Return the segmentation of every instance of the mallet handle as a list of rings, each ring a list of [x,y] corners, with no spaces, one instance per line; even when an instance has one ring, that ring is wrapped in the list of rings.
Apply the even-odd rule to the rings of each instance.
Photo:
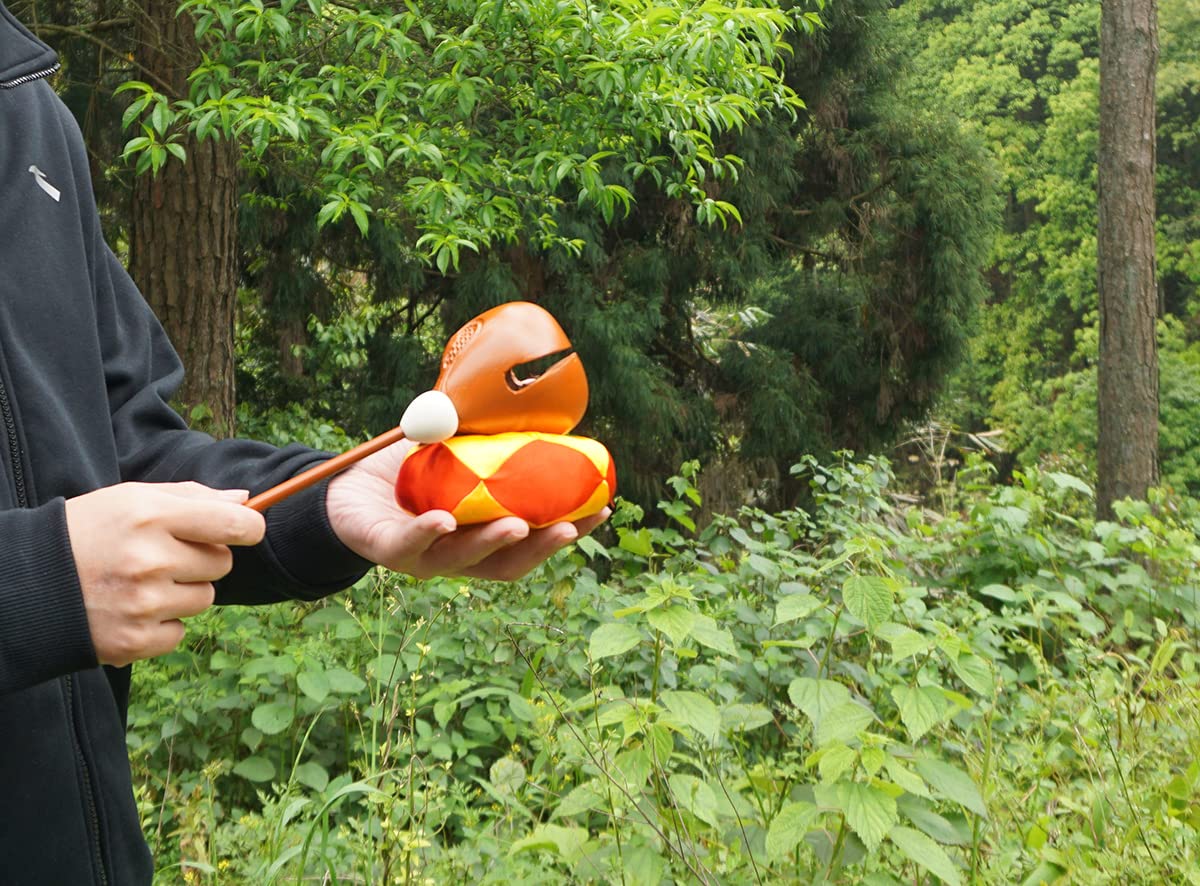
[[[247,500],[244,505],[261,512],[282,500],[326,478],[335,475],[363,458],[405,438],[401,428],[396,427],[341,454],[327,460]]]

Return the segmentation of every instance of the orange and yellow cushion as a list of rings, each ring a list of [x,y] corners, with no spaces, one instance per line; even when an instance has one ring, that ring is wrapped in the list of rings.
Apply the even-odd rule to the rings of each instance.
[[[447,510],[462,525],[485,522],[508,516],[517,516],[536,528],[596,514],[611,502],[616,490],[615,466],[608,450],[598,441],[585,437],[535,432],[514,432],[488,435],[466,435],[412,448],[402,465],[396,481],[396,499],[402,508],[417,514],[432,510]]]

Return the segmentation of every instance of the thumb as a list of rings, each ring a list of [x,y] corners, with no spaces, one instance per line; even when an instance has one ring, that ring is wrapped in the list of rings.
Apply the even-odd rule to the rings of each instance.
[[[373,530],[361,545],[347,544],[356,552],[370,560],[393,569],[403,569],[406,563],[424,554],[435,542],[456,530],[456,520],[446,511],[430,511],[417,516],[404,515],[375,524]]]

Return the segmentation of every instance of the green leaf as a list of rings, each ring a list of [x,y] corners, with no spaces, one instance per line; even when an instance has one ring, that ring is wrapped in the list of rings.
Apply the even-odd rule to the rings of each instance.
[[[165,101],[157,101],[152,109],[150,117],[150,123],[154,130],[160,135],[165,134],[167,129],[172,121],[173,117]]]
[[[699,819],[715,827],[720,824],[718,806],[714,792],[706,783],[691,775],[677,773],[670,776],[668,783],[672,793],[674,802],[681,808],[690,812]]]
[[[801,677],[794,680],[789,684],[788,692],[791,702],[805,714],[815,724],[819,722],[823,714],[851,700],[850,691],[843,685],[834,681]]]
[[[328,785],[330,780],[328,773],[321,765],[315,762],[310,761],[296,766],[294,779],[319,793],[324,791]]]
[[[618,782],[623,782],[627,790],[631,793],[635,793],[641,790],[649,779],[652,770],[652,766],[649,756],[643,748],[633,748],[618,753],[614,759],[614,770],[611,774],[616,778]]]
[[[1090,498],[1094,496],[1094,492],[1092,488],[1082,480],[1072,475],[1061,472],[1056,472],[1052,471],[1044,474],[1044,478],[1048,480],[1060,489],[1068,489],[1077,491]]]
[[[239,660],[221,650],[217,650],[213,654],[210,661],[210,670],[217,671],[231,669],[239,666]]]
[[[923,780],[916,773],[909,769],[899,760],[889,754],[885,761],[885,767],[889,776],[894,783],[908,793],[921,797],[927,797],[931,796]]]
[[[889,754],[880,747],[870,746],[861,750],[860,754],[860,758],[863,769],[869,776],[874,777],[882,768],[887,760],[891,758]]]
[[[341,606],[335,605],[325,605],[303,618],[303,624],[309,632],[319,635],[327,628],[337,626],[346,622],[353,623],[353,616]]]
[[[825,603],[823,599],[807,594],[792,594],[781,598],[776,606],[774,626],[778,626],[793,621],[804,618],[821,608]]]
[[[242,760],[233,767],[234,773],[248,780],[258,782],[268,782],[275,776],[275,765],[268,759],[260,756],[252,756]]]
[[[551,818],[569,817],[594,811],[607,810],[608,803],[603,788],[596,778],[577,786],[573,789],[555,805],[550,815]]]
[[[853,740],[875,720],[875,716],[871,709],[855,701],[848,701],[825,712],[817,723],[816,730],[816,742],[819,747],[836,742],[847,742]]]
[[[933,639],[905,626],[893,623],[886,623],[875,632],[892,646],[892,661],[898,662],[915,655],[923,654],[933,646]]]
[[[590,536],[584,536],[576,540],[575,544],[589,557],[593,559],[598,556],[611,560],[611,556],[606,547]]]
[[[756,573],[769,581],[778,581],[780,574],[780,567],[774,562],[759,554],[751,553],[746,558],[747,565]]]
[[[367,684],[358,676],[344,669],[334,668],[326,671],[325,676],[332,692],[350,695],[359,693],[366,689]]]
[[[649,529],[645,528],[640,529],[635,532],[624,527],[618,528],[619,545],[621,549],[642,557],[650,557],[653,552],[653,546]]]
[[[663,704],[685,724],[711,742],[715,741],[720,732],[721,718],[719,710],[713,702],[701,694],[690,691],[667,691],[662,693]]]
[[[880,576],[863,575],[852,575],[846,579],[842,587],[843,600],[848,611],[863,622],[872,630],[886,622],[890,619],[893,607],[893,589],[892,582]]]
[[[940,721],[946,705],[945,699],[940,689],[933,687],[911,687],[901,686],[893,689],[892,695],[899,709],[900,715],[912,741],[916,742]]]
[[[537,711],[529,701],[516,692],[508,692],[507,695],[510,710],[517,719],[527,723],[534,723],[538,718]]]
[[[317,223],[318,227],[322,227],[329,223],[338,219],[345,210],[346,202],[339,197],[335,197],[324,204],[318,212],[317,219]]]
[[[820,805],[840,809],[847,823],[871,852],[875,852],[883,839],[898,822],[898,814],[895,800],[890,794],[869,784],[841,782],[835,785],[816,785],[813,791]]]
[[[676,604],[651,610],[647,615],[647,622],[654,628],[667,635],[674,646],[679,646],[686,640],[690,633],[695,620],[695,614],[684,606]]]
[[[987,818],[987,810],[978,788],[967,773],[952,764],[929,758],[922,758],[915,761],[916,769],[929,785],[941,795],[982,817]]]
[[[400,660],[397,655],[390,653],[382,653],[370,662],[368,669],[373,679],[386,686],[391,686],[398,680],[404,677],[405,671]]]
[[[662,767],[666,764],[674,750],[674,734],[664,723],[658,722],[648,727],[645,732],[646,740],[644,745],[653,764]]]
[[[923,832],[938,842],[945,845],[970,845],[972,837],[969,827],[964,826],[960,828],[933,809],[931,803],[922,797],[910,795],[903,795],[897,801],[898,807],[903,816]]]
[[[995,684],[992,670],[987,661],[973,654],[960,654],[953,662],[952,666],[956,674],[967,686],[980,695],[986,698],[991,698],[995,691]]]
[[[507,756],[498,759],[493,763],[489,771],[489,779],[493,787],[502,795],[514,795],[524,785],[526,777],[526,767],[519,761]]]
[[[601,625],[594,630],[589,641],[589,650],[591,658],[595,660],[622,654],[637,646],[642,641],[642,635],[639,630],[631,625],[619,623],[608,623]]]
[[[304,694],[317,703],[323,702],[331,692],[331,686],[329,678],[323,671],[310,670],[301,671],[297,678],[297,685]]]
[[[138,136],[128,140],[123,149],[122,155],[126,157],[136,152],[144,149],[151,144],[151,140],[145,136]]]
[[[774,722],[774,716],[768,707],[756,704],[735,703],[721,707],[722,727],[726,731],[740,732],[753,730]]]
[[[692,638],[700,644],[717,652],[733,658],[740,657],[731,632],[718,626],[711,617],[696,613],[694,617],[690,632]]]
[[[837,743],[821,751],[818,766],[822,781],[828,783],[835,782],[855,765],[859,756],[858,752],[844,744]]]
[[[784,806],[771,822],[766,837],[766,849],[769,860],[777,862],[785,860],[803,840],[810,827],[820,814],[819,810],[814,804],[806,802],[793,802]]]
[[[1017,600],[1017,594],[1010,588],[1006,585],[1000,584],[989,584],[978,590],[981,595],[988,596],[1003,602],[1013,602]]]
[[[958,869],[943,848],[923,833],[903,826],[896,826],[888,833],[888,838],[909,859],[951,886],[960,886],[962,880]]]
[[[510,857],[522,851],[543,850],[554,852],[566,861],[571,862],[580,857],[583,848],[588,838],[588,830],[580,827],[567,827],[550,824],[540,824],[529,835],[514,843],[509,852]]]
[[[627,883],[642,886],[658,886],[666,880],[667,862],[655,847],[647,843],[634,843],[624,847],[621,856],[621,873]]]
[[[435,721],[444,728],[457,711],[457,705],[453,700],[441,699],[433,704],[432,709]]]
[[[292,704],[288,702],[272,702],[262,704],[256,707],[252,713],[251,720],[254,726],[266,735],[274,735],[280,733],[290,725],[293,719],[294,710]]]
[[[906,886],[891,875],[884,872],[877,871],[866,875],[859,883],[858,886]]]
[[[356,202],[350,202],[349,207],[352,217],[362,236],[366,237],[369,227],[369,221],[367,215],[369,208],[363,204]]]

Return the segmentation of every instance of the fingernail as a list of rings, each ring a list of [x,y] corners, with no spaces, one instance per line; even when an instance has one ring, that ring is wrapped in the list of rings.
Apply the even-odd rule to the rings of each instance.
[[[219,496],[223,499],[239,502],[243,501],[249,498],[249,491],[244,489],[226,489],[218,491]]]

